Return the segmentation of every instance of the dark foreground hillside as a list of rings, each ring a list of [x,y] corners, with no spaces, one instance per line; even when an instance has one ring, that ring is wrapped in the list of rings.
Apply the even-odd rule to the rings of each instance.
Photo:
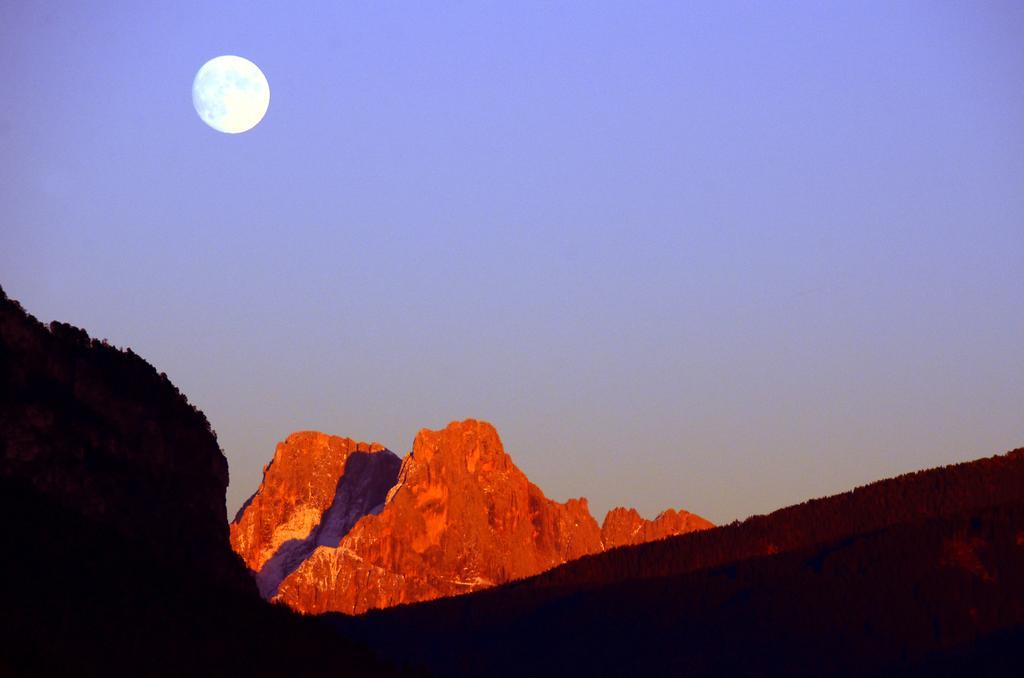
[[[604,557],[585,557],[532,579],[526,585],[536,588],[569,583],[575,586],[619,581],[627,579],[674,575],[754,557],[801,549],[920,520],[957,515],[1009,503],[1024,501],[1024,452],[1023,448],[1005,454],[933,469],[923,470],[875,482],[840,494],[808,501],[711,530],[623,549]]]
[[[21,485],[0,480],[0,510],[8,519],[3,557],[0,566],[0,676],[22,676],[324,676],[377,674],[384,673],[368,651],[326,629],[319,619],[301,617],[281,607],[271,606],[257,596],[225,589],[221,582],[211,582],[206,573],[167,565],[143,545],[127,541],[104,527],[43,499]]]
[[[230,549],[225,514],[226,462],[205,418],[166,379],[139,357],[113,348],[66,324],[43,326],[0,290],[0,512],[5,522],[0,574],[0,675],[325,675],[379,673],[381,668],[366,650],[344,639],[315,619],[305,619],[262,602],[245,568]]]
[[[393,659],[448,675],[571,675],[636,673],[642,675],[1019,675],[1018,645],[1024,635],[1024,449],[1006,455],[897,478],[732,525],[583,559],[536,577],[491,591],[350,617],[334,616],[336,627],[373,644],[384,638],[402,638],[402,643],[388,643]]]

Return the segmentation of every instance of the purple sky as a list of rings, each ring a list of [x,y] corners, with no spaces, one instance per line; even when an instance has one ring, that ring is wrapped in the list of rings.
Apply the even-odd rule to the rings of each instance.
[[[897,473],[997,453],[1024,442],[1024,4],[1015,2],[699,3],[276,3],[182,2],[0,3],[0,284],[41,320],[64,319],[139,353],[171,378],[211,419],[231,465],[230,511],[255,489],[276,442],[295,430],[309,428],[383,443],[404,454],[418,429],[472,416],[494,422],[516,463],[552,498],[587,495],[599,520],[613,504],[635,505],[647,516],[674,505],[726,522]],[[225,52],[253,59],[269,78],[273,98],[265,120],[248,134],[224,136],[203,125],[191,106],[191,79],[205,60]]]

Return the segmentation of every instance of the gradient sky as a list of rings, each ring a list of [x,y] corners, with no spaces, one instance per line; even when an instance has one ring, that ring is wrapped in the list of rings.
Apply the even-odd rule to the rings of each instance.
[[[665,507],[684,507],[722,523],[905,471],[993,454],[1024,443],[1024,4],[1015,2],[667,3],[272,3],[204,2],[0,2],[0,285],[41,320],[63,319],[140,354],[166,374],[208,415],[231,462],[230,512],[255,489],[277,441],[296,429],[314,429],[379,442],[405,454],[417,430],[472,416],[494,422],[516,463],[552,498],[586,495],[598,520],[613,504],[635,505],[649,518]],[[206,128],[191,107],[191,79],[205,60],[222,53],[244,55],[264,69],[273,91],[268,115],[252,132],[231,137]]]

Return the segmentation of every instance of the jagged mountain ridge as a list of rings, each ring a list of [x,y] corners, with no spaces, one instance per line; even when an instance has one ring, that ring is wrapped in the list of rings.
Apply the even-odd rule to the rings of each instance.
[[[644,519],[635,508],[615,507],[607,513],[601,529],[601,535],[603,550],[660,540],[668,537],[708,528],[714,526],[704,518],[682,510],[667,509],[651,520]]]
[[[527,577],[588,554],[712,526],[708,521],[685,511],[668,510],[653,521],[644,520],[635,510],[614,509],[600,527],[591,515],[585,497],[561,503],[548,499],[511,460],[492,425],[473,419],[452,423],[440,431],[420,430],[379,511],[367,511],[345,535],[327,540],[312,537],[320,528],[313,521],[327,510],[330,480],[341,469],[335,483],[340,487],[354,471],[323,455],[320,434],[293,435],[279,447],[260,488],[232,525],[232,543],[255,572],[264,594],[306,613],[337,611],[356,614],[372,609],[466,593]],[[267,563],[279,560],[281,552],[291,560],[275,593],[263,583]],[[263,516],[264,497],[279,497],[276,507]],[[254,526],[260,525],[263,539],[257,547]],[[302,543],[301,559],[291,550],[294,543]],[[301,444],[312,446],[308,454],[302,454]],[[364,511],[374,502],[362,502]],[[302,488],[312,482],[313,490]]]

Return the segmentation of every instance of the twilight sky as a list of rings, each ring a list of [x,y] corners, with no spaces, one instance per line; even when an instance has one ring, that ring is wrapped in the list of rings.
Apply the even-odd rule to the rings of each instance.
[[[1024,443],[1024,5],[1018,2],[280,3],[176,2],[0,3],[0,285],[41,320],[63,319],[140,354],[171,378],[210,418],[231,465],[230,513],[255,489],[276,442],[293,430],[312,429],[383,443],[404,455],[418,429],[472,416],[494,422],[514,460],[551,498],[587,495],[598,521],[612,505],[634,505],[649,517],[673,505],[724,523],[897,473],[997,453]],[[192,108],[191,84],[197,68],[217,54],[239,54],[260,65],[271,85],[267,117],[251,132],[229,137],[204,126]]]

